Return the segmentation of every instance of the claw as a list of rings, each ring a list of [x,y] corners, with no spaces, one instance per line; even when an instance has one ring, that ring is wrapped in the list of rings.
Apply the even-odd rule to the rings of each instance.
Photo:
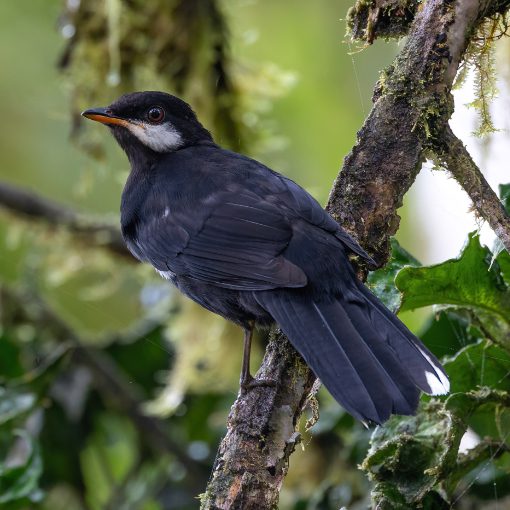
[[[246,393],[251,390],[258,387],[276,387],[277,383],[275,380],[269,379],[255,379],[251,375],[245,380],[240,382],[240,390],[241,394]]]

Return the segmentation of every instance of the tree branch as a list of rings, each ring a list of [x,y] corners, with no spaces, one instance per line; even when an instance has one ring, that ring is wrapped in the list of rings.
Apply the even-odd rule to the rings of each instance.
[[[256,379],[274,381],[274,386],[261,386],[239,395],[231,410],[227,423],[228,431],[219,448],[211,477],[205,493],[201,497],[203,509],[226,509],[253,510],[272,509],[277,507],[279,492],[288,468],[289,457],[300,440],[300,435],[297,431],[297,425],[315,381],[314,375],[280,332],[276,331],[272,335],[261,366],[256,375]]]
[[[509,2],[479,2],[475,0],[428,0],[418,13],[410,29],[406,44],[390,68],[383,74],[374,94],[374,106],[359,134],[357,144],[346,158],[343,169],[333,187],[327,208],[344,227],[353,232],[362,245],[382,263],[389,258],[389,239],[398,229],[399,219],[396,210],[401,206],[403,197],[413,182],[433,141],[438,140],[445,129],[453,108],[450,92],[454,77],[470,39],[483,17],[508,6]],[[270,509],[276,507],[280,488],[287,470],[289,458],[299,438],[296,427],[313,385],[314,377],[281,334],[275,333],[269,345],[256,378],[274,378],[276,385],[272,387],[261,387],[239,395],[231,410],[227,434],[220,446],[212,475],[201,505],[202,509]]]
[[[88,243],[92,243],[96,246],[105,248],[134,262],[135,260],[126,247],[118,228],[103,222],[94,221],[87,218],[66,207],[41,197],[34,193],[0,181],[0,207],[25,218],[41,220],[52,226],[66,228],[73,233],[80,239]]]
[[[366,41],[371,45],[376,37],[396,38],[406,35],[409,29],[420,4],[420,0],[377,0],[371,3],[362,0],[358,0],[354,6],[349,9],[347,16],[347,24],[352,38]]]
[[[402,205],[403,197],[416,178],[427,151],[436,152],[442,143],[453,108],[451,88],[468,43],[485,16],[491,16],[508,8],[510,0],[490,1],[466,0],[462,1],[428,0],[417,14],[411,27],[406,44],[392,65],[383,73],[374,93],[374,106],[358,135],[358,142],[345,160],[343,169],[333,187],[328,206],[335,217],[343,226],[355,234],[362,245],[382,264],[389,257],[389,237],[397,232],[400,218],[395,211]]]
[[[496,194],[492,189],[460,139],[458,139],[451,129],[447,127],[441,145],[437,147],[436,152],[440,160],[464,189],[471,199],[479,215],[486,220],[502,242],[506,249],[510,254],[510,219],[503,205]]]

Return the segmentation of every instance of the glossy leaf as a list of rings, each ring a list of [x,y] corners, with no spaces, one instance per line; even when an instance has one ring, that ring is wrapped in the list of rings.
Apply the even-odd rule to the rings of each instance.
[[[19,391],[11,389],[0,388],[0,426],[11,420],[27,412],[32,409],[36,401],[36,396],[32,393]]]
[[[492,256],[488,248],[481,246],[478,238],[473,232],[469,237],[468,241],[459,258],[449,260],[433,266],[416,268],[408,267],[401,270],[397,275],[395,282],[397,287],[403,293],[401,311],[414,309],[435,304],[453,305],[460,308],[466,308],[472,310],[486,332],[496,340],[508,344],[508,337],[510,330],[510,292],[502,276],[497,262],[491,263]]]
[[[14,502],[26,502],[24,501],[36,502],[42,499],[43,494],[38,485],[43,466],[42,461],[37,443],[27,434],[19,431],[17,434],[19,441],[23,441],[29,453],[24,460],[20,462],[17,458],[9,462],[3,461],[0,464],[0,505],[10,504],[4,508],[13,508]]]
[[[407,266],[421,266],[420,262],[404,249],[400,245],[396,239],[391,239],[392,255],[390,260],[386,266],[370,273],[367,279],[368,286],[384,303],[389,309],[395,312],[399,309],[401,301],[401,295],[395,284],[395,278],[398,272],[403,268]]]

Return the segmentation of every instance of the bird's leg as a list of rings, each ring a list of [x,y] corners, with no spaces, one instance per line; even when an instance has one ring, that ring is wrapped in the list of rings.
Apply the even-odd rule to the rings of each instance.
[[[243,358],[241,374],[240,379],[240,384],[241,388],[247,388],[253,380],[253,378],[250,372],[250,362],[251,346],[254,326],[252,322],[248,328],[244,328],[244,341]]]
[[[275,386],[276,384],[275,380],[262,379],[254,379],[250,372],[250,363],[251,345],[254,327],[254,323],[251,322],[248,328],[244,328],[244,345],[242,369],[241,371],[240,382],[241,391],[245,391],[255,387],[268,386]]]

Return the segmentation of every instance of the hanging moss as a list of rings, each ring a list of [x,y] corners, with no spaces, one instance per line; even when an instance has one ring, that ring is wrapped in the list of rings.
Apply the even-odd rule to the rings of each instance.
[[[465,81],[471,70],[474,74],[475,99],[467,105],[476,109],[479,114],[479,123],[473,135],[480,137],[489,134],[498,130],[494,124],[490,112],[490,105],[498,94],[496,80],[495,57],[495,42],[508,34],[510,21],[508,13],[498,12],[483,21],[475,34],[471,39],[465,54],[464,61],[459,70],[454,87],[459,88]],[[406,35],[415,16],[422,4],[422,0],[384,0],[380,1],[366,0],[358,0],[354,6],[349,9],[347,16],[348,35],[354,40],[358,40],[371,45],[376,38],[382,38],[386,40],[400,38]],[[429,138],[431,132],[425,117],[423,125]],[[445,39],[444,43],[447,50]]]
[[[354,6],[349,9],[347,16],[347,21],[348,33],[352,38],[364,41],[371,45],[376,37],[381,37],[385,39],[390,39],[399,38],[406,35],[422,0],[385,0],[381,1],[365,0],[358,0]]]
[[[472,38],[466,53],[463,66],[456,82],[457,87],[463,82],[470,71],[474,72],[474,85],[475,99],[468,106],[475,108],[479,115],[479,122],[474,134],[480,137],[498,131],[493,122],[490,110],[491,103],[498,94],[495,64],[495,42],[508,34],[510,19],[508,13],[502,14],[498,13],[494,16],[485,20],[481,25],[476,36]]]

